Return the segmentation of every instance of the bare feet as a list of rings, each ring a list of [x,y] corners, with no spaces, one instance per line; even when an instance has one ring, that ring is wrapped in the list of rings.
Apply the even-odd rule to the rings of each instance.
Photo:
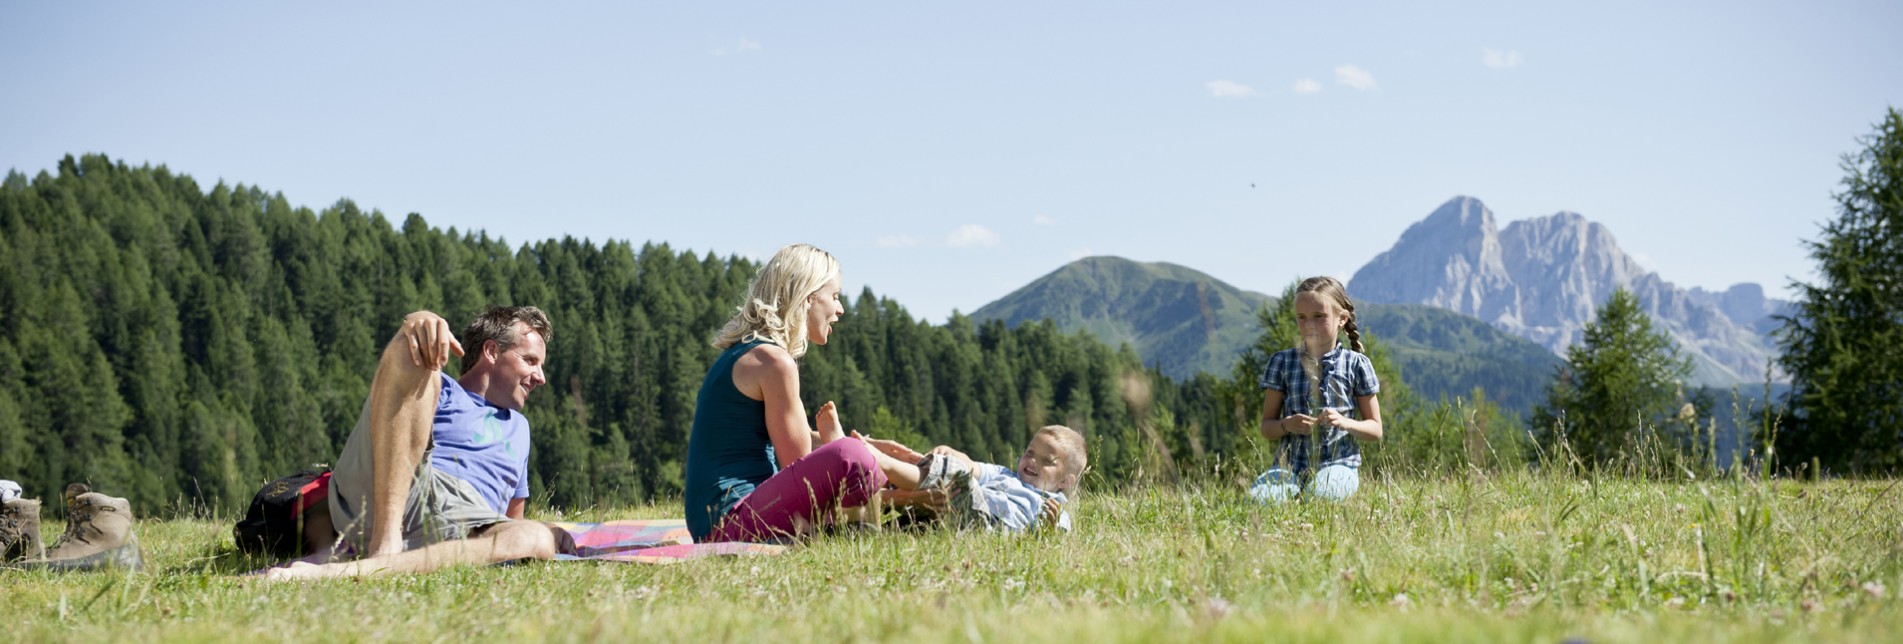
[[[815,415],[815,429],[819,435],[821,444],[826,444],[844,437],[845,435],[843,427],[839,419],[837,408],[834,402],[828,401],[819,408]]]
[[[392,573],[386,557],[378,559],[360,559],[351,561],[322,564],[308,562],[303,560],[295,560],[283,566],[266,569],[261,576],[266,580],[274,582],[283,581],[351,577],[361,577]]]
[[[336,575],[323,575],[324,564],[312,563],[301,559],[291,561],[279,566],[266,569],[262,571],[261,577],[267,581],[284,581],[302,579],[313,579]]]

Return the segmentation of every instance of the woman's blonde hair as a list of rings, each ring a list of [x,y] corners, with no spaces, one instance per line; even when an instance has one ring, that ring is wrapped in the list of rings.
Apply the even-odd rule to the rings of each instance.
[[[839,262],[829,253],[807,243],[784,246],[765,264],[749,285],[744,301],[716,336],[713,346],[722,350],[740,343],[764,340],[779,345],[796,358],[803,356],[808,346],[806,323],[808,309],[812,306],[811,297],[827,284],[839,270]]]

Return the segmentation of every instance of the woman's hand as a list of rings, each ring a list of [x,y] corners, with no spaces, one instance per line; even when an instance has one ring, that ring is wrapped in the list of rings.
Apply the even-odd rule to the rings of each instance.
[[[862,441],[881,453],[900,461],[908,463],[916,463],[924,458],[924,455],[904,445],[888,439],[872,439],[861,434],[856,430],[852,430],[851,436]]]
[[[967,455],[957,450],[945,445],[940,445],[931,449],[927,454],[934,454],[941,455],[956,459],[963,462],[966,470],[976,472],[976,463]]]

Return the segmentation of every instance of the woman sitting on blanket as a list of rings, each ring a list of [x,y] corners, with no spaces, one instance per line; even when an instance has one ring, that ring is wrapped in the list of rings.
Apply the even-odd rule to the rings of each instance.
[[[833,403],[822,405],[811,428],[802,402],[797,361],[811,344],[825,345],[844,308],[840,301],[841,279],[839,264],[829,253],[804,243],[782,247],[751,282],[743,302],[712,344],[723,351],[709,370],[700,389],[685,461],[685,517],[694,541],[770,541],[798,535],[835,522],[842,508],[877,514],[878,491],[889,483],[907,491],[918,487],[918,468],[876,451],[860,439],[844,436]]]

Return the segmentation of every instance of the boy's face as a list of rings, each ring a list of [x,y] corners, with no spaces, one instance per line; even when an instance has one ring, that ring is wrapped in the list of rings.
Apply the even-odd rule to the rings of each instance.
[[[1046,491],[1057,491],[1070,486],[1075,474],[1065,471],[1064,459],[1065,451],[1063,445],[1053,434],[1040,434],[1035,437],[1019,460],[1016,470],[1021,481],[1036,488]]]

